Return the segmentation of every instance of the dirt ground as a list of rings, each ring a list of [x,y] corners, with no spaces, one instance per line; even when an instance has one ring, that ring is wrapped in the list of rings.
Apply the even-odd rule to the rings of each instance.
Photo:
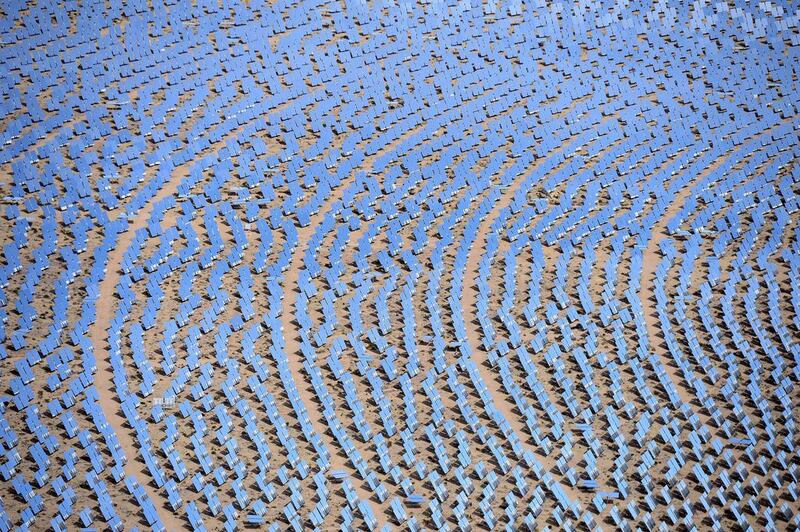
[[[3,7],[0,151],[0,266],[0,529],[277,529],[656,529],[794,529],[800,525],[797,446],[800,256],[798,210],[797,32],[783,6],[690,8],[662,3],[623,13],[590,6],[443,3],[383,6],[342,2],[60,6],[32,3]]]

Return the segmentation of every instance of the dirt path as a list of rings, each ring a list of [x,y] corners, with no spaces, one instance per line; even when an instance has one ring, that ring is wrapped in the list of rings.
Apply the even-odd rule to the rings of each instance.
[[[556,466],[553,457],[540,455],[526,440],[527,428],[513,409],[513,405],[496,376],[485,364],[486,358],[482,349],[481,334],[471,318],[477,313],[478,281],[481,257],[486,247],[486,236],[490,233],[492,223],[502,210],[510,204],[517,190],[545,159],[534,163],[527,173],[521,176],[502,194],[489,213],[482,220],[470,249],[464,274],[461,306],[472,360],[475,364],[487,389],[493,398],[495,405],[517,435],[525,448],[533,451],[548,472]],[[577,501],[579,493],[571,486],[561,483],[565,493],[573,501]],[[564,163],[560,163],[551,172],[556,172]],[[550,157],[562,149],[560,148],[547,156]]]
[[[666,373],[672,382],[681,400],[689,405],[694,397],[692,389],[681,384],[683,380],[680,370],[669,363],[671,359],[666,348],[662,348],[660,339],[661,327],[656,307],[655,286],[656,270],[661,259],[660,244],[664,239],[669,237],[666,226],[673,216],[680,210],[696,184],[727,162],[735,151],[731,150],[717,158],[675,194],[666,210],[652,228],[650,238],[643,254],[639,296],[644,316],[650,348],[661,360]],[[751,139],[753,143],[785,124],[791,122],[791,118],[782,121],[760,132]],[[743,152],[738,161],[748,157],[751,152]],[[705,414],[699,413],[701,418],[706,418]]]
[[[326,202],[324,208],[312,217],[308,226],[298,228],[298,246],[293,250],[291,263],[283,278],[284,297],[282,303],[281,322],[285,343],[285,349],[289,368],[301,399],[304,404],[314,431],[320,436],[330,452],[330,470],[339,469],[350,473],[353,486],[358,496],[369,504],[375,517],[379,528],[388,523],[385,505],[380,505],[372,498],[372,494],[362,487],[363,481],[358,478],[357,472],[347,459],[339,454],[340,448],[338,441],[328,432],[329,428],[317,396],[310,383],[310,379],[303,365],[298,324],[294,321],[297,299],[300,292],[298,285],[299,273],[308,244],[318,226],[335,203],[340,200],[350,181],[337,185]],[[364,159],[359,167],[370,172],[373,168],[374,162],[388,151],[393,150],[418,132],[419,128],[415,127],[404,131],[396,140]],[[366,228],[364,224],[360,229],[350,235],[350,240],[355,242]]]
[[[681,208],[691,193],[695,180],[680,189],[672,199],[667,209],[651,230],[651,235],[646,248],[643,252],[639,296],[641,303],[651,351],[658,356],[681,401],[690,405],[693,397],[688,388],[682,384],[683,378],[678,368],[669,363],[671,359],[665,347],[662,347],[660,337],[661,327],[656,306],[655,286],[656,270],[661,260],[660,245],[663,240],[669,237],[666,226],[669,221]],[[722,164],[723,158],[707,169],[703,174],[711,173],[712,169]]]
[[[138,229],[145,227],[155,205],[163,199],[177,194],[179,185],[185,177],[189,175],[189,168],[193,161],[210,153],[214,153],[231,139],[237,138],[251,122],[247,122],[239,125],[195,154],[192,160],[172,169],[171,179],[139,211],[137,215],[130,219],[128,227],[125,232],[118,235],[118,241],[108,256],[105,275],[99,286],[99,295],[96,303],[97,319],[88,331],[96,357],[97,371],[95,378],[95,386],[98,392],[100,405],[107,420],[113,429],[128,460],[124,469],[126,476],[149,481],[140,482],[157,510],[160,519],[168,531],[188,529],[188,522],[182,522],[168,504],[166,497],[162,496],[159,490],[149,485],[150,474],[143,462],[138,460],[138,447],[131,436],[132,431],[124,427],[127,421],[122,413],[120,403],[113,387],[113,371],[109,357],[108,332],[116,307],[116,287],[120,277],[119,266]],[[174,223],[176,212],[168,211],[165,215],[165,223]],[[187,135],[190,122],[186,122],[180,132],[182,137]],[[274,112],[278,112],[288,104],[284,103],[277,107]],[[100,387],[99,383],[108,384]]]
[[[353,486],[358,496],[369,504],[375,517],[379,528],[387,524],[387,513],[372,497],[371,493],[364,488],[355,468],[349,463],[348,459],[339,454],[340,448],[338,441],[328,431],[329,427],[323,414],[319,399],[310,383],[310,379],[303,365],[303,356],[301,351],[298,325],[294,319],[297,300],[300,291],[298,286],[299,272],[303,265],[303,258],[314,233],[334,204],[341,199],[349,182],[337,185],[326,202],[325,207],[312,217],[308,226],[298,228],[298,245],[292,252],[291,262],[283,278],[284,297],[282,302],[281,325],[284,337],[286,354],[289,368],[301,399],[304,404],[314,431],[320,436],[330,452],[330,470],[339,469],[350,473]],[[375,160],[389,150],[393,149],[415,134],[419,129],[413,128],[403,132],[395,141],[366,158],[359,167],[363,169],[371,170]],[[367,226],[363,227],[350,236],[351,240],[357,239]]]
[[[330,470],[346,470],[353,477],[351,483],[360,498],[366,501],[370,505],[379,527],[386,523],[386,517],[372,498],[371,493],[362,487],[362,481],[357,476],[357,472],[339,452],[341,448],[333,436],[328,431],[328,424],[322,412],[322,406],[314,390],[310,385],[310,376],[306,375],[300,344],[299,326],[294,319],[300,290],[298,284],[300,270],[303,266],[303,257],[315,231],[324,218],[324,214],[320,213],[312,218],[311,223],[305,227],[298,228],[298,246],[293,250],[291,263],[283,278],[284,295],[282,303],[281,324],[285,342],[285,350],[289,367],[300,397],[304,404],[314,431],[321,437],[330,453]],[[345,186],[341,185],[334,192],[328,203],[330,205],[340,198]]]
[[[139,460],[138,446],[134,444],[133,430],[125,427],[126,420],[113,384],[113,369],[110,361],[108,337],[108,331],[116,309],[118,300],[116,290],[120,277],[120,266],[137,230],[146,226],[155,205],[160,201],[176,193],[181,176],[176,176],[159,190],[157,194],[129,222],[128,228],[121,234],[115,246],[109,254],[106,266],[106,274],[99,286],[99,293],[97,301],[97,317],[89,332],[95,354],[97,369],[95,376],[95,386],[98,393],[100,406],[108,422],[117,436],[120,445],[127,459],[124,469],[126,477],[135,478],[142,485],[157,511],[159,518],[168,531],[185,529],[186,525],[170,507],[165,496],[149,482],[150,474],[143,462]]]

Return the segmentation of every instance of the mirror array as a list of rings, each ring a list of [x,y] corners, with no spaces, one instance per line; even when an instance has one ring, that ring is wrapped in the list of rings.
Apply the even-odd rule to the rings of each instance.
[[[791,2],[582,1],[573,3],[448,1],[367,3],[360,1],[157,1],[56,3],[50,0],[1,6],[0,247],[0,529],[400,529],[791,529],[800,526],[800,458],[796,419],[800,414],[799,11]]]

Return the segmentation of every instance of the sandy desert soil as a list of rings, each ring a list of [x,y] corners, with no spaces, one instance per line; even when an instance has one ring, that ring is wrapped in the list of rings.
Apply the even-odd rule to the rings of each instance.
[[[366,529],[363,500],[380,528],[642,529],[793,529],[800,523],[797,446],[799,291],[797,35],[784,4],[737,9],[718,3],[706,13],[661,3],[644,11],[570,13],[564,6],[428,5],[248,4],[57,7],[33,3],[3,8],[0,167],[2,274],[0,278],[0,528],[77,529],[87,509],[96,528],[150,528],[134,495],[119,478],[102,424],[107,422],[127,460],[121,473],[139,482],[166,530],[201,528]],[[121,403],[127,395],[148,436],[144,448]],[[158,487],[144,461],[147,453],[173,488]],[[761,23],[787,27],[761,36]]]

